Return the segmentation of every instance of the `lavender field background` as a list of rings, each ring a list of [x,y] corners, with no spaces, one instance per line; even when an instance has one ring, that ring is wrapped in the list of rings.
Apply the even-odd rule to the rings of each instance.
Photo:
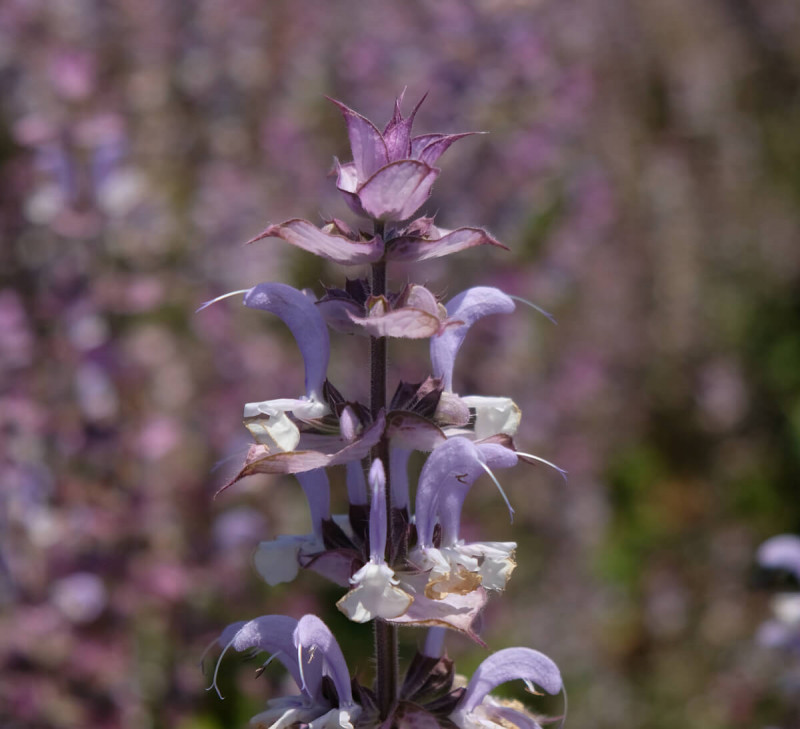
[[[503,599],[490,602],[483,635],[491,649],[525,644],[551,655],[563,671],[571,702],[567,726],[583,729],[800,727],[800,659],[757,643],[757,627],[769,616],[769,594],[756,588],[753,552],[769,535],[800,531],[800,10],[794,0],[453,0],[390,2],[286,0],[6,0],[0,7],[0,638],[0,725],[9,729],[128,728],[222,729],[243,726],[283,680],[277,668],[256,681],[252,665],[228,658],[220,674],[225,701],[206,691],[213,659],[200,671],[202,651],[228,622],[267,613],[324,615],[362,677],[370,676],[370,628],[349,623],[333,606],[339,591],[308,573],[290,588],[270,589],[257,577],[250,560],[257,541],[307,527],[302,495],[292,477],[255,476],[212,498],[248,439],[241,422],[242,404],[302,390],[302,360],[283,325],[229,301],[195,315],[199,303],[225,292],[279,279],[321,292],[320,283],[340,283],[346,272],[273,239],[242,246],[271,221],[349,215],[329,176],[333,155],[348,156],[344,125],[328,94],[381,123],[405,86],[407,109],[429,91],[416,123],[419,131],[489,130],[451,151],[428,207],[442,226],[484,225],[511,251],[475,250],[415,266],[415,276],[445,297],[480,282],[532,300],[555,314],[558,326],[528,310],[480,324],[469,336],[455,376],[464,393],[512,395],[524,412],[517,444],[569,470],[567,484],[551,471],[520,467],[502,477],[517,514],[512,532],[502,503],[487,480],[469,494],[469,525],[487,539],[519,541],[518,568]],[[349,396],[365,395],[365,344],[339,338],[329,376]],[[392,349],[396,375],[413,381],[428,374],[425,345]],[[467,673],[486,653],[457,637],[448,646]]]

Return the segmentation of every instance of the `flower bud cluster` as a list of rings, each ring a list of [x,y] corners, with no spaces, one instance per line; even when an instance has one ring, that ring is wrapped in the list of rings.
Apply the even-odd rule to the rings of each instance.
[[[410,283],[395,291],[386,289],[387,267],[394,261],[423,261],[482,245],[504,247],[484,230],[472,227],[443,230],[428,216],[415,217],[441,171],[434,164],[451,145],[469,134],[412,134],[412,123],[421,103],[405,118],[398,98],[392,118],[382,132],[362,115],[335,101],[345,118],[353,160],[336,166],[337,184],[353,214],[372,223],[369,231],[334,218],[320,227],[299,218],[268,226],[254,241],[274,237],[340,265],[372,267],[372,278],[348,278],[342,288],[328,287],[320,298],[282,283],[265,283],[225,296],[242,295],[244,306],[278,316],[292,332],[305,363],[305,393],[245,404],[244,423],[254,440],[240,469],[223,489],[252,474],[294,474],[308,500],[312,533],[282,536],[258,545],[255,567],[270,586],[293,580],[300,569],[310,569],[343,588],[337,606],[352,622],[429,627],[424,649],[409,663],[402,685],[377,690],[352,680],[342,652],[331,632],[317,617],[268,615],[229,626],[218,640],[224,651],[263,651],[280,660],[297,684],[300,694],[270,701],[266,710],[252,719],[253,727],[287,727],[536,727],[536,720],[519,704],[494,699],[489,691],[508,680],[521,679],[554,695],[563,689],[558,668],[548,657],[528,648],[507,648],[485,659],[468,683],[456,681],[452,661],[442,653],[445,631],[457,630],[483,645],[476,626],[489,593],[503,591],[515,567],[515,542],[467,541],[460,534],[462,508],[472,485],[486,473],[506,498],[494,473],[522,462],[553,464],[517,450],[513,441],[522,413],[509,397],[457,394],[452,383],[457,354],[472,325],[483,317],[514,312],[515,300],[496,288],[474,286],[443,302],[422,285]],[[327,378],[331,331],[372,338],[370,403],[363,403],[340,392]],[[385,342],[394,339],[430,339],[430,376],[420,383],[399,382],[391,399],[385,396]],[[332,514],[328,468],[345,467],[349,508],[347,514]],[[411,497],[408,463],[414,450],[428,454]]]

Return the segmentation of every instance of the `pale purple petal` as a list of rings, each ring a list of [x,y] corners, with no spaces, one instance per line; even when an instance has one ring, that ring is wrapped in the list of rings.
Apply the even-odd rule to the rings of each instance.
[[[493,443],[475,443],[476,447],[480,453],[486,465],[493,469],[498,468],[510,468],[516,466],[519,459],[515,451],[502,445]]]
[[[314,656],[318,653],[322,657],[324,673],[332,679],[338,695],[340,707],[353,706],[353,700],[348,669],[340,647],[332,633],[320,619],[313,615],[305,615],[298,622],[294,634],[294,642],[302,656],[304,673],[307,659],[307,655]]]
[[[254,648],[274,655],[286,668],[300,688],[303,684],[300,674],[294,643],[291,637],[298,624],[297,619],[282,615],[266,615],[254,619],[241,626],[232,637],[230,644],[236,651],[241,652]]]
[[[479,455],[474,444],[465,438],[453,437],[435,449],[424,465],[419,478],[416,497],[415,514],[419,547],[432,547],[433,534],[439,511],[440,498],[449,483],[467,471],[480,470],[478,465]]]
[[[759,548],[757,554],[757,560],[760,566],[769,569],[783,569],[791,572],[800,579],[800,537],[789,534],[781,534],[773,537],[764,542]]]
[[[392,447],[389,452],[390,490],[391,490],[392,508],[403,509],[408,509],[409,505],[409,494],[408,463],[412,450],[408,449]]]
[[[322,541],[322,521],[330,518],[330,488],[328,478],[324,469],[316,469],[299,473],[295,475],[302,487],[308,502],[314,534]]]
[[[407,119],[403,119],[400,109],[400,104],[402,100],[402,96],[396,100],[394,113],[392,118],[382,134],[386,144],[390,162],[411,157],[411,131],[416,114],[427,96],[427,94],[421,98]]]
[[[369,263],[379,260],[383,255],[384,248],[383,241],[377,236],[366,242],[357,242],[343,236],[323,231],[308,221],[300,219],[293,219],[280,224],[268,226],[264,231],[247,243],[252,243],[270,237],[279,238],[295,246],[333,262],[343,265],[357,265]]]
[[[369,525],[370,559],[374,562],[383,562],[385,558],[387,531],[387,509],[385,489],[386,481],[384,466],[380,459],[375,459],[372,464],[369,475],[369,482],[371,495]]]
[[[439,231],[445,234],[437,238],[425,238],[417,236],[401,236],[390,241],[386,253],[387,260],[402,261],[422,261],[441,257],[479,245],[492,245],[508,250],[506,246],[495,239],[484,230],[477,228],[465,227],[450,231]]]
[[[336,158],[335,162],[337,174],[337,188],[343,192],[356,193],[358,188],[359,182],[358,173],[354,163],[347,163],[343,165]]]
[[[439,138],[431,138],[429,142],[419,150],[420,143],[412,144],[412,149],[416,146],[419,151],[415,155],[412,151],[412,156],[430,165],[434,165],[441,155],[455,142],[465,137],[477,134],[481,134],[481,132],[468,132],[464,133],[435,135],[428,135],[431,137],[437,136]]]
[[[371,217],[384,220],[389,219],[399,221],[409,218],[429,197],[433,184],[440,171],[421,162],[410,160],[403,160],[387,165],[379,170],[362,185],[358,192],[358,197],[364,209]]]
[[[366,481],[363,468],[360,460],[353,460],[346,463],[346,480],[347,484],[348,500],[351,505],[364,505],[368,502]]]
[[[357,170],[359,179],[364,180],[371,176],[375,171],[389,162],[386,145],[380,132],[372,122],[338,101],[331,99],[342,112],[345,118],[354,163]]]
[[[307,397],[320,401],[330,353],[330,344],[328,330],[324,320],[312,300],[293,287],[280,283],[262,283],[250,289],[244,296],[244,303],[247,307],[268,311],[280,317],[291,331],[297,342],[305,363],[305,384]]]
[[[357,191],[359,182],[354,163],[349,163],[345,165],[341,165],[338,160],[335,160],[337,172],[337,179],[336,186],[344,196],[347,204],[355,214],[363,217],[370,218],[369,214],[365,211],[358,196]]]
[[[439,627],[430,627],[427,632],[422,652],[423,655],[434,658],[439,658],[443,655],[444,641],[447,632],[445,628]]]
[[[429,164],[434,164],[443,153],[448,149],[451,144],[460,139],[475,134],[482,134],[482,132],[468,132],[455,134],[433,133],[427,134],[414,137],[411,141],[411,158],[425,161]]]
[[[488,315],[513,312],[515,308],[514,301],[500,290],[492,287],[475,287],[466,290],[453,298],[446,306],[448,314],[451,318],[463,321],[462,325],[448,328],[431,340],[430,350],[434,376],[442,378],[445,391],[452,391],[452,378],[455,360],[457,354],[470,327],[479,319]]]
[[[506,682],[519,679],[536,684],[552,695],[557,694],[562,688],[562,679],[558,668],[554,662],[543,654],[532,649],[521,647],[514,647],[501,650],[491,655],[480,664],[474,673],[458,707],[458,713],[468,713],[473,711],[494,688]]]

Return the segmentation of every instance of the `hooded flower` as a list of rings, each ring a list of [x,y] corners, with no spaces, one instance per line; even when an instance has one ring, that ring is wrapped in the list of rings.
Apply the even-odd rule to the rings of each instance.
[[[562,679],[558,668],[552,660],[540,652],[525,647],[515,647],[501,650],[491,655],[478,666],[456,708],[450,716],[451,721],[461,729],[508,729],[513,726],[519,729],[541,729],[540,723],[517,702],[505,701],[492,697],[489,692],[501,684],[514,680],[523,680],[531,693],[537,693],[534,684],[543,688],[548,694],[554,695],[562,691]]]
[[[463,291],[446,304],[447,313],[452,319],[462,321],[462,325],[450,327],[431,340],[430,351],[434,376],[442,379],[445,392],[453,393],[453,373],[457,354],[471,326],[485,316],[502,313],[512,313],[515,308],[514,300],[498,289],[489,287],[475,287]],[[480,439],[500,433],[513,436],[521,421],[521,411],[511,399],[503,397],[461,396],[459,401],[474,413],[473,427],[474,437]],[[455,430],[451,433],[466,434],[467,431]]]
[[[410,559],[428,574],[424,594],[431,599],[445,599],[451,594],[467,594],[480,586],[492,590],[503,590],[515,566],[514,555],[516,544],[512,542],[482,542],[466,543],[459,538],[461,512],[465,498],[474,481],[484,472],[491,472],[491,468],[513,467],[519,459],[512,450],[493,443],[475,443],[463,437],[454,437],[434,450],[423,468],[417,489],[416,508],[417,547],[411,552]],[[434,544],[437,525],[439,532],[438,543]]]
[[[224,649],[219,661],[230,647],[239,652],[256,650],[270,653],[286,667],[300,690],[299,695],[273,699],[268,702],[267,709],[251,719],[250,724],[255,729],[286,729],[297,724],[303,724],[315,729],[354,729],[354,722],[361,713],[361,707],[353,700],[348,669],[340,647],[329,629],[315,616],[309,614],[298,620],[282,615],[265,615],[245,623],[236,623],[226,628],[219,640]],[[325,690],[324,678],[328,677],[332,683],[337,697],[334,702]],[[216,675],[219,665],[218,661],[212,686],[216,686]]]
[[[304,360],[306,394],[298,398],[283,398],[247,403],[244,408],[244,422],[256,442],[249,450],[242,468],[221,490],[246,476],[258,473],[298,473],[363,459],[378,441],[385,428],[385,418],[382,412],[373,422],[365,409],[350,404],[325,380],[330,353],[329,333],[325,322],[311,298],[290,286],[280,283],[262,283],[248,290],[227,294],[204,304],[201,309],[223,298],[243,292],[245,306],[274,313],[287,325],[294,336]]]
[[[385,619],[397,618],[405,613],[413,601],[413,597],[398,587],[398,581],[393,571],[385,561],[387,530],[387,509],[385,492],[386,478],[382,462],[376,459],[372,464],[369,476],[371,495],[369,529],[370,558],[368,562],[350,578],[352,588],[344,597],[337,602],[337,607],[354,622],[367,622],[377,617]]]

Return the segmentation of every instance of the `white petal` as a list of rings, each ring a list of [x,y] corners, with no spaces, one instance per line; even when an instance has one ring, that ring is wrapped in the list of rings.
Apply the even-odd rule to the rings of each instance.
[[[789,626],[800,627],[800,594],[794,593],[780,593],[773,598],[772,605],[773,611],[776,617],[783,623]]]
[[[397,581],[394,577],[394,573],[385,563],[379,564],[370,561],[350,578],[353,589],[337,602],[337,607],[353,621],[363,623],[378,617],[386,619],[396,618],[404,614],[413,601],[413,598],[397,586]]]
[[[480,563],[478,571],[482,579],[482,587],[491,590],[501,590],[505,589],[506,584],[516,566],[514,558],[516,543],[512,542],[478,542],[461,545],[457,548],[463,556],[477,558]]]
[[[309,724],[310,729],[354,729],[351,719],[356,719],[360,711],[360,707],[354,705],[346,709],[336,708],[317,718]]]
[[[300,420],[312,420],[325,416],[330,410],[325,403],[312,399],[293,399],[285,398],[266,401],[247,403],[244,408],[245,425],[258,444],[270,447],[282,452],[290,452],[296,448],[300,439],[299,429],[286,413],[290,413]]]
[[[501,433],[514,436],[518,428],[521,420],[521,412],[517,405],[509,398],[503,397],[479,396],[468,396],[460,398],[467,407],[475,409],[476,417],[474,429],[476,439],[483,439]]]
[[[297,575],[299,569],[298,556],[301,551],[315,551],[318,546],[313,535],[296,536],[292,535],[281,535],[276,540],[260,542],[254,556],[254,561],[256,569],[269,585],[273,586],[278,584],[292,581]]]
[[[291,400],[276,400],[260,402],[247,403],[244,408],[245,425],[257,443],[282,452],[288,452],[293,451],[299,442],[300,436],[298,428],[287,416],[286,411],[290,411],[299,401]]]
[[[291,696],[270,700],[267,705],[267,709],[251,718],[249,724],[254,729],[285,729],[297,723],[307,723],[319,715],[321,711],[325,711],[326,707],[307,706],[300,696]]]

